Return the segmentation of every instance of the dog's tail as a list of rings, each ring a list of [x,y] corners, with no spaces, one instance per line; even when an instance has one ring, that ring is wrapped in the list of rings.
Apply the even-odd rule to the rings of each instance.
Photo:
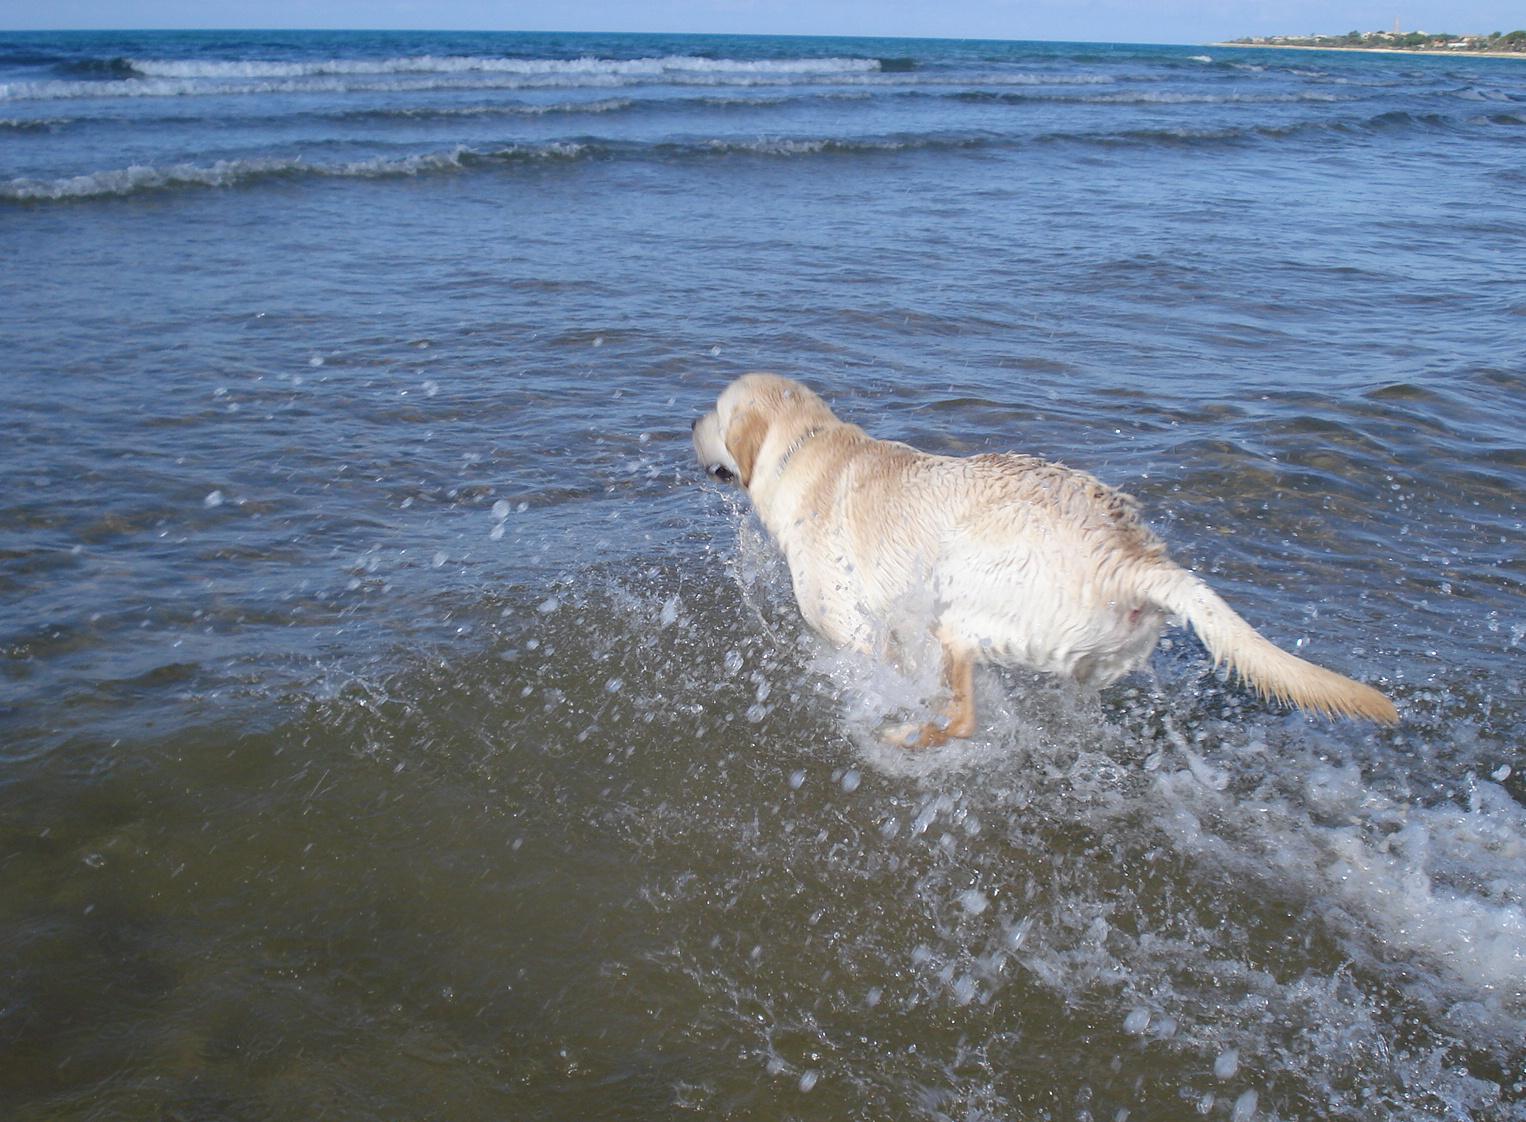
[[[1216,665],[1225,664],[1265,697],[1331,717],[1345,716],[1365,718],[1381,724],[1397,724],[1399,717],[1391,701],[1377,690],[1289,654],[1262,636],[1197,576],[1167,561],[1149,568],[1140,583],[1139,591],[1148,601],[1188,621],[1208,649]]]

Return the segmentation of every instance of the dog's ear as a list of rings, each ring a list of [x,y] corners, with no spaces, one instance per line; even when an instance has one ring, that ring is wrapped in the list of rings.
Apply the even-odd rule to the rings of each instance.
[[[739,481],[744,488],[749,487],[756,461],[766,437],[769,424],[763,412],[753,403],[735,413],[726,434],[726,446],[739,469]]]

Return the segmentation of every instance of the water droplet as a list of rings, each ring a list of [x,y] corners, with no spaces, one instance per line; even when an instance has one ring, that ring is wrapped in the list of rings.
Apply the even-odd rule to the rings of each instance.
[[[432,562],[432,567],[438,569],[443,567],[448,562],[448,557],[446,553],[442,551],[438,551],[433,555]]]
[[[539,605],[537,610],[541,614],[549,614],[555,612],[560,606],[559,600],[555,597],[549,597]]]
[[[203,501],[206,508],[213,508],[222,505],[224,501],[224,497],[221,490],[213,490],[205,496]]]
[[[493,504],[492,509],[492,516],[497,520],[501,522],[507,519],[511,512],[511,505],[506,499],[500,499]]]
[[[678,599],[676,595],[664,601],[659,618],[660,627],[666,627],[676,622],[678,615]]]
[[[841,786],[844,792],[851,793],[857,790],[861,782],[861,774],[855,769],[849,769],[842,777],[841,782]]]
[[[798,769],[789,776],[788,782],[791,789],[797,790],[805,783],[806,774],[803,769]]]
[[[1124,1031],[1131,1035],[1141,1035],[1147,1031],[1151,1017],[1150,1011],[1142,1007],[1136,1007],[1126,1017],[1123,1024]]]
[[[1213,1070],[1215,1077],[1221,1080],[1227,1080],[1231,1078],[1237,1073],[1239,1065],[1239,1056],[1238,1049],[1230,1048],[1218,1056],[1215,1062]]]
[[[979,915],[986,911],[989,905],[989,899],[985,894],[976,889],[970,889],[961,894],[958,901],[968,915]]]
[[[1257,1114],[1259,1096],[1255,1089],[1250,1089],[1241,1094],[1236,1100],[1231,1113],[1231,1122],[1247,1122]]]
[[[799,1087],[802,1092],[807,1093],[813,1089],[817,1082],[820,1074],[814,1069],[811,1069],[806,1071],[800,1076]]]

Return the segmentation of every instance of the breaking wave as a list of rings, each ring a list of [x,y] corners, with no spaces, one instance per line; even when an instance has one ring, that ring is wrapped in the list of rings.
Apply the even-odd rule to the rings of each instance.
[[[371,179],[410,177],[460,170],[478,163],[577,158],[585,149],[579,144],[560,143],[535,146],[513,146],[482,154],[462,145],[448,151],[419,154],[401,158],[383,158],[328,164],[308,162],[299,157],[231,160],[221,160],[204,165],[186,163],[160,167],[139,165],[50,180],[16,179],[0,187],[0,199],[23,202],[78,200],[110,196],[120,196],[185,187],[227,188],[253,182],[285,177],[321,177]]]
[[[451,149],[396,158],[384,157],[326,164],[295,157],[219,160],[210,164],[140,165],[48,180],[19,178],[0,185],[0,199],[16,202],[67,201],[189,187],[228,188],[282,177],[319,177],[369,179],[401,178],[538,161],[620,156],[649,157],[668,160],[733,155],[780,157],[827,155],[887,154],[916,149],[980,147],[990,142],[980,137],[910,137],[829,139],[825,138],[763,138],[746,141],[722,140],[645,145],[589,140],[478,149],[463,145]]]
[[[250,61],[130,60],[125,70],[113,71],[121,80],[40,80],[0,84],[0,100],[246,95],[250,94],[472,88],[600,87],[659,82],[686,85],[761,85],[800,81],[845,80],[879,72],[879,60],[846,58],[755,60],[709,59],[679,56],[618,60],[587,58],[571,60],[421,56],[378,60]]]
[[[19,132],[42,132],[49,131],[72,124],[73,120],[69,118],[0,118],[0,130]]]
[[[1020,148],[1032,144],[1072,144],[1105,148],[1160,147],[1209,150],[1248,144],[1282,143],[1299,137],[1338,136],[1403,129],[1437,132],[1497,124],[1499,120],[1386,113],[1376,117],[1311,121],[1287,126],[1156,127],[1107,131],[1059,130],[1030,134],[984,131],[895,133],[886,135],[717,137],[672,141],[631,141],[592,137],[482,147],[459,144],[448,149],[325,163],[298,156],[226,159],[204,164],[136,165],[53,179],[16,178],[0,183],[0,201],[23,202],[75,200],[185,187],[230,187],[284,176],[371,179],[411,177],[476,168],[513,165],[547,159],[612,158],[672,161],[730,155],[771,157],[874,156],[909,152]],[[638,104],[622,98],[580,104],[359,111],[362,115],[443,115],[481,116],[548,113],[605,113],[627,110]]]
[[[309,62],[148,60],[130,60],[133,72],[148,77],[187,79],[255,78],[363,74],[399,74],[498,73],[524,75],[573,75],[658,76],[676,74],[830,75],[880,70],[879,60],[850,58],[754,60],[710,59],[688,56],[669,56],[620,60],[585,57],[572,60],[496,57],[451,57],[419,56],[385,59],[331,59]]]

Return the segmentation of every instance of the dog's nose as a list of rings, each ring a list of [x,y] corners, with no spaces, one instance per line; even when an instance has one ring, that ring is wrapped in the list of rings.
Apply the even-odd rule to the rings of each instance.
[[[691,423],[691,432],[695,430],[700,422],[700,418],[696,417]]]

